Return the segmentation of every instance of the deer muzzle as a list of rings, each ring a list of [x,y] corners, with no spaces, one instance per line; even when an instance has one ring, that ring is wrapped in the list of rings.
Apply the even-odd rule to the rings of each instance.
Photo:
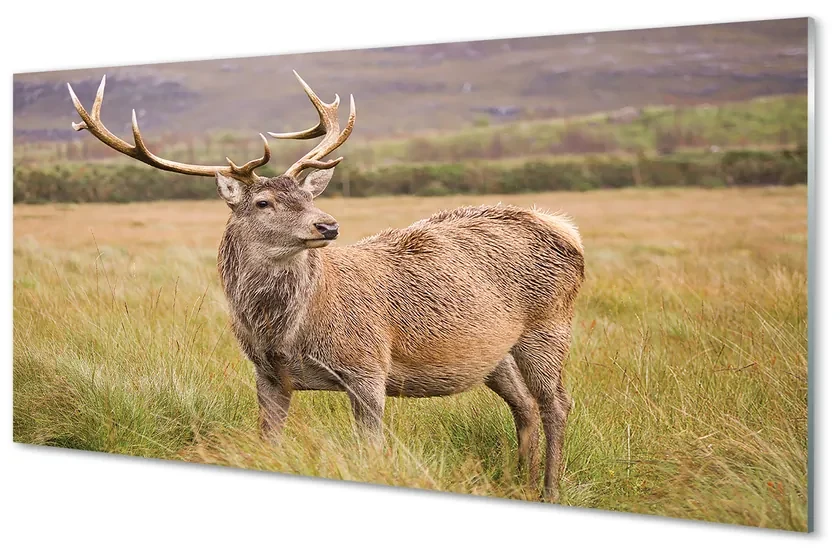
[[[336,223],[315,223],[314,226],[315,230],[326,240],[334,240],[338,235],[338,231],[339,225]]]

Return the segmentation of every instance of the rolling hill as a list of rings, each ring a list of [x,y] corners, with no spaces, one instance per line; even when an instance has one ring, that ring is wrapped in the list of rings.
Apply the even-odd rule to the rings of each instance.
[[[109,77],[103,113],[106,124],[118,134],[130,133],[130,112],[136,107],[144,136],[153,140],[165,134],[191,139],[211,133],[285,131],[311,125],[314,114],[291,71],[296,68],[324,99],[340,92],[345,110],[350,92],[356,96],[359,116],[355,140],[401,137],[430,130],[451,130],[523,120],[553,118],[650,105],[692,105],[749,99],[760,96],[805,92],[807,83],[807,22],[804,18],[772,21],[469,42],[274,56],[18,74],[14,78],[14,133],[16,142],[81,139],[69,126],[76,117],[64,83],[71,82],[83,103],[90,106],[102,73]]]

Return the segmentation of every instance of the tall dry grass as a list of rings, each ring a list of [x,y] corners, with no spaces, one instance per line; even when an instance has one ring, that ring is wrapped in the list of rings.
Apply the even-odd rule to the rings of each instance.
[[[572,351],[564,376],[574,399],[566,443],[566,472],[559,503],[796,530],[807,529],[807,407],[806,192],[803,188],[692,190],[624,190],[495,197],[396,198],[319,201],[319,205],[342,221],[344,243],[390,226],[403,226],[438,209],[468,202],[510,202],[566,211],[577,219],[587,248],[588,276],[578,307]],[[389,399],[386,406],[387,445],[384,453],[372,453],[354,439],[347,398],[339,393],[298,392],[282,446],[268,447],[259,440],[252,368],[241,356],[227,327],[227,312],[215,271],[215,250],[227,210],[216,202],[171,202],[134,205],[16,206],[14,262],[14,439],[20,442],[237,466],[343,479],[513,498],[534,499],[516,472],[514,427],[504,402],[483,388],[453,397],[419,400]]]

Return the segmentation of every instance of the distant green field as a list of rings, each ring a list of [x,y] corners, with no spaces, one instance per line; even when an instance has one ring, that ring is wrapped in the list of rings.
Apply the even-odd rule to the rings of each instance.
[[[408,139],[381,141],[351,149],[357,162],[373,165],[398,162],[435,161],[457,162],[469,159],[493,159],[525,156],[622,152],[672,152],[679,149],[708,147],[739,148],[758,146],[782,147],[807,142],[807,97],[803,95],[760,98],[741,102],[702,105],[689,107],[655,106],[619,113],[602,113],[574,118],[515,123],[444,133],[430,133]]]
[[[781,147],[805,143],[807,139],[807,96],[803,94],[765,97],[745,101],[698,105],[687,107],[653,106],[632,110],[621,115],[607,112],[575,117],[519,122],[444,131],[426,131],[409,137],[365,140],[354,135],[341,149],[349,162],[367,168],[385,164],[428,161],[441,162],[457,162],[473,159],[491,159],[610,152],[669,152],[677,149],[710,147],[741,148],[758,146]],[[154,150],[167,157],[188,162],[218,164],[227,156],[236,159],[253,158],[261,149],[256,133],[219,132],[187,142],[165,139],[147,141]],[[79,143],[18,143],[15,147],[15,164],[21,166],[62,161],[86,161],[129,162],[127,158],[116,153],[86,134]],[[274,166],[291,164],[312,146],[307,143],[271,140]]]
[[[622,113],[622,119],[612,113],[430,133],[404,139],[386,139],[354,143],[353,137],[340,153],[347,158],[339,167],[329,193],[356,196],[403,194],[438,195],[456,193],[512,193],[526,191],[577,190],[634,186],[700,186],[709,187],[805,183],[807,176],[807,97],[796,95],[686,108],[652,107]],[[16,202],[83,202],[213,198],[215,186],[199,178],[159,172],[115,153],[89,135],[77,145],[20,145],[15,149],[14,198]],[[203,143],[161,143],[149,145],[164,156],[188,162],[218,164],[226,155],[238,160],[257,156],[257,139],[220,133]],[[261,172],[266,176],[280,172],[309,149],[307,144],[274,142],[273,162]]]

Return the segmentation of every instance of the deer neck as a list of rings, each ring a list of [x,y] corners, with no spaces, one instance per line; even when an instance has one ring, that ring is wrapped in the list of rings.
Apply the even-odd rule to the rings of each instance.
[[[223,287],[229,303],[234,324],[239,330],[244,329],[259,347],[279,347],[285,350],[294,344],[307,315],[311,303],[320,286],[323,268],[323,259],[320,250],[305,250],[280,260],[267,258],[257,250],[252,249],[247,241],[235,238],[227,231],[219,249],[219,271]]]

